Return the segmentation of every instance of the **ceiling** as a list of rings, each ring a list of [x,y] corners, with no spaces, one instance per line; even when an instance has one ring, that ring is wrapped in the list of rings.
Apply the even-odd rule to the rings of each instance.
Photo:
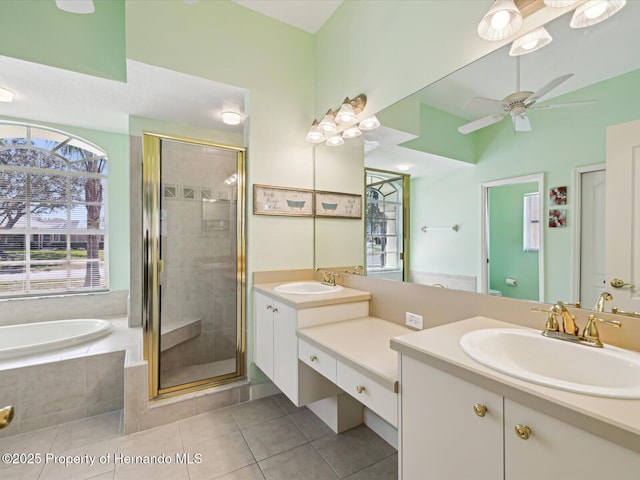
[[[640,67],[640,49],[628,48],[640,42],[640,32],[637,27],[640,20],[640,2],[628,2],[622,11],[610,19],[586,29],[573,29],[569,27],[571,12],[554,20],[545,26],[554,39],[550,44],[536,52],[520,57],[520,90],[537,91],[555,78],[568,73],[575,75],[540,99],[537,104],[553,103],[553,98],[636,69]],[[419,94],[421,102],[469,121],[480,118],[492,112],[483,113],[473,112],[464,108],[467,101],[474,97],[481,97],[500,100],[516,91],[516,58],[508,55],[509,44],[423,89]],[[405,134],[396,130],[367,132],[365,139],[369,150],[365,162],[368,167],[397,171],[396,164],[403,163],[414,165],[409,172],[412,176],[423,176],[441,172],[448,169],[469,167],[469,164],[397,146],[408,140]],[[553,114],[551,109],[544,114]]]
[[[316,33],[328,19],[343,2],[343,0],[231,0],[235,3],[275,19],[311,33]]]

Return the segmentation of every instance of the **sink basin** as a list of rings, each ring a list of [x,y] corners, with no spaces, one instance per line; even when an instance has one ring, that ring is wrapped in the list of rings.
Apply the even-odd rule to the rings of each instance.
[[[275,287],[274,290],[279,293],[290,294],[318,294],[333,293],[341,290],[344,288],[338,285],[334,286],[324,284],[317,282],[308,281],[306,282],[295,282],[283,284]]]
[[[595,396],[630,399],[640,399],[640,354],[607,345],[603,348],[595,348],[542,336],[538,331],[514,328],[496,328],[471,331],[460,337],[460,347],[469,357],[481,364],[494,370],[510,376],[534,383],[562,390]]]

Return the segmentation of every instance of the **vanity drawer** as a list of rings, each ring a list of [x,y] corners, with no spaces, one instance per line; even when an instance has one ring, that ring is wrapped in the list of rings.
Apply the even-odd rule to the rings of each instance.
[[[398,408],[397,401],[397,394],[364,375],[352,368],[340,362],[337,362],[337,383],[340,388],[352,396],[395,427],[397,427],[397,412]]]
[[[298,355],[299,359],[324,376],[335,383],[336,381],[336,359],[326,353],[303,340],[299,340],[299,344]]]

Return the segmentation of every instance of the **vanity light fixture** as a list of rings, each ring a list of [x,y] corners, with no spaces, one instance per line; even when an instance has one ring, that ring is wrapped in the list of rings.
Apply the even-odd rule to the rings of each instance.
[[[224,123],[228,125],[238,125],[240,124],[242,120],[242,116],[240,113],[232,111],[225,111],[220,114],[220,116],[223,122]]]
[[[515,4],[513,0],[495,0],[494,4],[481,20],[477,28],[477,32],[480,37],[486,40],[497,41],[509,37],[519,30],[523,22],[522,14]]]
[[[517,56],[531,53],[543,47],[552,41],[552,37],[545,28],[542,26],[520,37],[513,42],[509,54],[511,56]]]
[[[15,96],[13,92],[5,88],[1,87],[0,88],[0,102],[4,102],[9,103],[13,101],[14,97]]]
[[[369,117],[360,122],[359,126],[361,130],[366,130],[364,131],[372,130],[379,127],[380,123],[376,116],[374,115],[373,115]]]
[[[64,11],[69,13],[80,14],[91,14],[95,13],[95,8],[93,0],[55,0],[56,6],[60,9]]]
[[[326,140],[326,145],[329,146],[340,146],[344,144],[344,141],[341,135],[335,135],[330,137]]]
[[[626,0],[591,0],[578,6],[575,11],[570,23],[570,28],[582,28],[594,25],[612,16],[622,9],[626,5]]]
[[[320,122],[314,120],[306,136],[306,140],[312,143],[318,144],[324,142],[329,146],[339,146],[344,144],[344,139],[348,139],[357,137],[361,135],[363,130],[371,130],[380,126],[380,123],[374,115],[366,118],[358,123],[358,116],[362,113],[366,105],[367,98],[364,94],[360,94],[352,99],[346,98],[339,109],[335,111],[331,109],[328,110]]]

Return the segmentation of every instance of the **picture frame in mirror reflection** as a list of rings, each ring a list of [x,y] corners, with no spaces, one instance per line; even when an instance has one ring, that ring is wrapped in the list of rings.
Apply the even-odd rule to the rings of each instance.
[[[265,215],[301,216],[310,217],[314,216],[314,191],[312,190],[254,184],[254,214]]]
[[[315,217],[348,218],[358,219],[362,218],[362,195],[323,191],[315,191]]]

